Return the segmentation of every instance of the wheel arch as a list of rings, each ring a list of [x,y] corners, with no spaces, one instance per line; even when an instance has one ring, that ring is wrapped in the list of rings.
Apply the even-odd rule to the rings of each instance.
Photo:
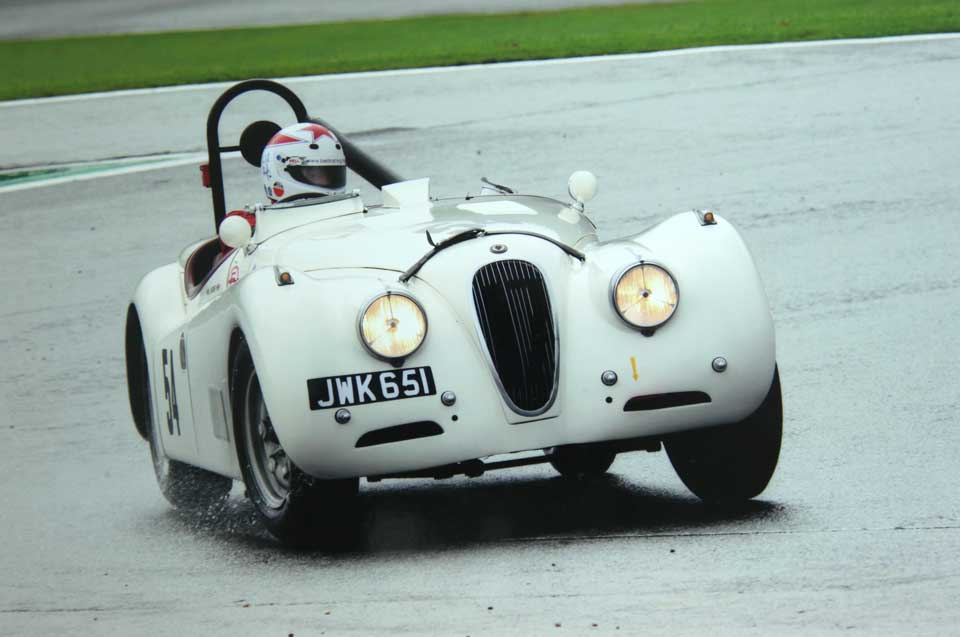
[[[228,379],[228,388],[231,404],[233,399],[234,371],[234,365],[242,343],[246,342],[246,338],[242,329],[239,325],[235,325],[231,331],[228,349],[227,367]]]
[[[146,352],[141,324],[136,304],[132,303],[128,307],[127,312],[125,334],[125,358],[129,404],[137,433],[145,440],[149,440],[149,435],[151,424],[151,410]]]

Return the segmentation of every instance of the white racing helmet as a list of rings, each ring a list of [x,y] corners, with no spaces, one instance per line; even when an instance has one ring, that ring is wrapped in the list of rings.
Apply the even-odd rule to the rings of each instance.
[[[346,184],[346,161],[340,142],[333,133],[324,127],[313,123],[299,123],[280,130],[268,141],[261,157],[261,167],[266,195],[273,203],[308,196],[320,196],[344,193]]]

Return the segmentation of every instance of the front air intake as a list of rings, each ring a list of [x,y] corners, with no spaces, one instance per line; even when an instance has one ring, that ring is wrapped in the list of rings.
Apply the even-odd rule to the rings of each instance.
[[[443,427],[432,421],[420,421],[373,430],[362,435],[358,440],[355,447],[360,448],[393,443],[440,435],[444,433]]]
[[[473,279],[472,292],[480,328],[504,395],[513,410],[524,415],[536,415],[548,410],[555,396],[557,377],[557,338],[552,309],[542,273],[531,263],[519,260],[504,260],[491,263],[478,270]]]
[[[664,409],[712,402],[711,396],[701,391],[688,391],[640,396],[636,396],[629,399],[624,406],[624,411],[628,412],[635,411],[646,411]]]

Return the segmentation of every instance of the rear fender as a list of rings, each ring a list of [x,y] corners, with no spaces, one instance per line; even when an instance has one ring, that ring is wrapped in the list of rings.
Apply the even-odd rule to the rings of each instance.
[[[182,278],[181,269],[175,262],[150,272],[141,281],[128,308],[125,340],[128,390],[136,428],[139,434],[146,439],[149,435],[150,427],[155,426],[158,411],[157,358],[162,340],[173,331],[181,329],[185,320],[185,315],[181,282]],[[150,375],[149,410],[146,409],[147,392],[143,383],[141,353],[137,345],[138,340],[143,343],[143,352]]]

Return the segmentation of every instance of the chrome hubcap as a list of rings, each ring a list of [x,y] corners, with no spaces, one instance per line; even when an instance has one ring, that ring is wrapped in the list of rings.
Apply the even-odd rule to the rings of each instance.
[[[290,493],[290,479],[292,472],[292,464],[279,442],[273,427],[263,399],[258,380],[254,373],[248,382],[245,394],[245,404],[244,441],[252,475],[259,495],[267,506],[274,509],[282,507]]]

